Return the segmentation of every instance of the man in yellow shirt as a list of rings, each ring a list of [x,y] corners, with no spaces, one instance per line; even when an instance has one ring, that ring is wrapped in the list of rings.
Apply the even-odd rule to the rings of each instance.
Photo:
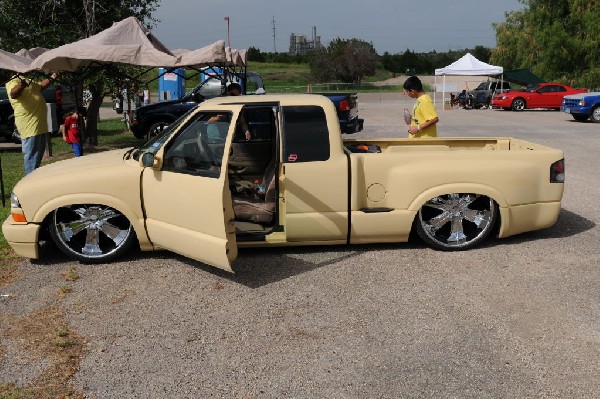
[[[47,114],[46,103],[41,91],[48,87],[57,76],[56,72],[51,78],[43,80],[39,83],[25,77],[16,74],[11,80],[6,83],[6,87],[9,99],[14,111],[15,121],[15,125],[20,134],[22,145],[22,151],[24,155],[24,162],[25,176],[39,166],[45,150],[46,144],[46,133],[48,133]]]
[[[410,97],[416,99],[411,116],[411,122],[408,129],[409,138],[437,137],[437,129],[436,125],[439,121],[438,115],[431,97],[423,91],[422,83],[419,78],[415,76],[408,77],[403,85],[404,93]]]

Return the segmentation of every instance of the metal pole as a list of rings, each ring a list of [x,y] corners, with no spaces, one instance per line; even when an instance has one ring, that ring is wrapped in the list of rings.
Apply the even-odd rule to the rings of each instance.
[[[1,154],[0,156],[0,192],[2,199],[2,207],[4,207],[6,206],[5,197],[5,192],[2,167],[1,158]]]
[[[231,48],[230,35],[230,20],[228,16],[225,16],[224,19],[226,21],[227,25],[227,46]]]

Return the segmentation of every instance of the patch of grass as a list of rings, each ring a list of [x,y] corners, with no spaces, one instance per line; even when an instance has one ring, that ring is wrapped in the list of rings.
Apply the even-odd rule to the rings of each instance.
[[[80,277],[76,268],[77,267],[71,267],[68,272],[64,273],[63,274],[64,277],[66,281],[72,282],[77,281]]]
[[[70,385],[69,381],[78,370],[80,362],[85,352],[83,339],[66,324],[64,311],[57,307],[48,307],[21,318],[6,316],[2,324],[4,331],[0,331],[5,338],[17,341],[28,354],[28,359],[33,365],[42,361],[49,365],[30,384],[24,387],[19,387],[5,381],[0,381],[0,398],[34,398],[39,399],[62,398],[82,398],[83,394]]]
[[[73,289],[70,285],[64,284],[66,285],[61,285],[59,288],[59,292],[62,294],[67,294],[72,292],[73,290]]]

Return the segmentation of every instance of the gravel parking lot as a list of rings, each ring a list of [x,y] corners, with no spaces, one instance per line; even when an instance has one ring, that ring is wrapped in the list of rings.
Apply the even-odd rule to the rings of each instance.
[[[74,367],[79,367],[70,382],[76,391],[90,398],[203,398],[207,397],[380,398],[420,397],[501,398],[593,398],[600,393],[600,256],[599,244],[600,186],[596,182],[600,165],[600,124],[575,122],[570,115],[554,111],[440,110],[439,136],[512,136],[564,149],[567,166],[567,181],[561,214],[555,227],[490,243],[469,252],[448,253],[431,250],[417,241],[408,244],[240,250],[234,276],[168,252],[134,254],[118,263],[91,266],[69,261],[49,245],[40,261],[20,261],[16,282],[0,289],[0,327],[0,382],[25,386],[41,376],[51,361],[27,349],[23,338],[9,332],[11,323],[17,323],[43,309],[56,308],[83,344],[83,353]],[[401,108],[412,106],[412,100],[397,94],[360,94],[360,115],[365,118],[365,130],[356,137],[406,137]]]

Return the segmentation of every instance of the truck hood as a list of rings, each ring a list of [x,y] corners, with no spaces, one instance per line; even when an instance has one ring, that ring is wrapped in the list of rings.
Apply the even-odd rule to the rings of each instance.
[[[585,92],[583,93],[579,93],[565,96],[564,98],[567,99],[582,99],[587,96],[600,96],[600,92]]]
[[[164,107],[168,105],[174,105],[182,103],[191,102],[195,102],[191,100],[190,96],[186,94],[186,95],[183,96],[177,99],[166,100],[146,105],[139,108],[138,109],[140,113],[147,112],[145,111],[150,111],[156,108],[160,108]]]
[[[35,170],[23,178],[21,181],[25,181],[44,180],[56,176],[66,174],[75,174],[84,173],[92,169],[96,170],[113,167],[124,163],[123,157],[127,149],[118,149],[84,156],[56,162],[42,167]]]

